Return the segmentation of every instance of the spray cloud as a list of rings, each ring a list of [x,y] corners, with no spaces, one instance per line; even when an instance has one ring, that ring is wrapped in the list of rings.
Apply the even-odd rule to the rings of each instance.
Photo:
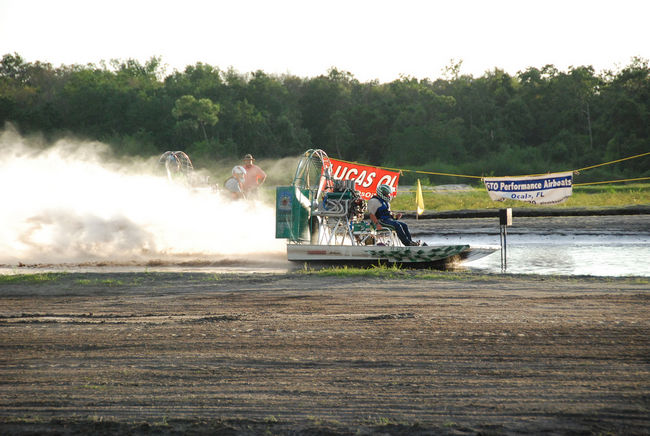
[[[68,139],[60,140],[46,148],[36,147],[9,127],[0,134],[0,184],[4,188],[0,216],[0,264],[57,264],[81,262],[108,262],[120,264],[158,260],[169,263],[194,261],[207,262],[228,259],[251,260],[269,258],[280,260],[284,254],[284,242],[275,239],[274,208],[258,201],[233,201],[209,189],[197,189],[171,182],[153,171],[157,157],[147,161],[125,163],[107,159],[107,146],[100,143],[91,143]]]

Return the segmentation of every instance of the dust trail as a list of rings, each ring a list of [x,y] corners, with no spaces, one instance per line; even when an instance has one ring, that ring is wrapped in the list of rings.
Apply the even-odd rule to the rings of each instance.
[[[0,185],[3,193],[0,214],[0,265],[20,264],[94,262],[122,263],[155,259],[163,261],[188,260],[207,261],[229,259],[281,259],[284,252],[284,241],[275,239],[274,207],[258,202],[231,201],[208,188],[198,189],[170,182],[154,171],[157,157],[147,161],[123,163],[108,158],[107,146],[99,143],[89,143],[66,139],[44,147],[36,146],[8,127],[0,135]]]

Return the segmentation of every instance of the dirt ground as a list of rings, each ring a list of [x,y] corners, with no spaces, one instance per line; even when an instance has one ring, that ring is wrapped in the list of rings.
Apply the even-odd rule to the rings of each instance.
[[[315,276],[301,273],[230,275],[183,273],[62,274],[44,281],[4,281],[0,286],[0,434],[426,434],[650,434],[650,286],[647,279],[570,278],[442,273],[439,278],[421,278],[422,272],[413,272],[413,278],[388,279]]]

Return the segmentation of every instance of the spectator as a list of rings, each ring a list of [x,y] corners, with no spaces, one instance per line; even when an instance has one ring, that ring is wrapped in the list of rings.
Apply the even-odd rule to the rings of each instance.
[[[264,182],[267,176],[265,172],[258,166],[254,164],[255,160],[251,154],[246,154],[243,159],[244,167],[246,171],[243,184],[243,191],[247,197],[256,194],[257,190]]]
[[[224,186],[230,194],[232,199],[240,199],[245,198],[245,194],[243,190],[243,184],[245,179],[246,171],[243,166],[235,166],[232,170],[232,176],[225,181]]]

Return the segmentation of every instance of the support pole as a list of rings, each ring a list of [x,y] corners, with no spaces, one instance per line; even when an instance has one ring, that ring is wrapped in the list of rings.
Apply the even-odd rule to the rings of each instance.
[[[507,269],[507,226],[501,224],[500,228],[500,232],[501,254],[501,273],[505,273]]]
[[[501,257],[501,272],[505,273],[507,269],[507,226],[512,225],[512,211],[511,207],[506,209],[499,209],[500,229]]]

